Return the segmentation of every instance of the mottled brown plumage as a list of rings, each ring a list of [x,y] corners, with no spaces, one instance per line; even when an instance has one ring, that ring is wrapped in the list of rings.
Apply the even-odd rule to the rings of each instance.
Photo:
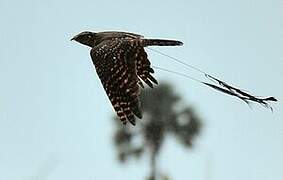
[[[88,46],[92,48],[90,54],[98,75],[109,98],[120,120],[121,120],[124,125],[128,121],[135,126],[135,116],[142,119],[142,114],[139,96],[140,92],[138,88],[143,87],[143,82],[152,88],[154,84],[158,83],[156,79],[151,75],[154,72],[148,59],[144,47],[149,46],[173,46],[182,45],[182,42],[173,40],[147,39],[140,35],[126,32],[119,32],[110,31],[106,32],[101,32],[97,33],[89,32],[82,32],[71,39]]]

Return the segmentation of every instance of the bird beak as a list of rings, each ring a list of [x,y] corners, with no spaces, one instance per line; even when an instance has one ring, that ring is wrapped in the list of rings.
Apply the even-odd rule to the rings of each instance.
[[[71,41],[76,39],[78,36],[77,34],[76,37],[75,35],[72,39],[71,37]]]

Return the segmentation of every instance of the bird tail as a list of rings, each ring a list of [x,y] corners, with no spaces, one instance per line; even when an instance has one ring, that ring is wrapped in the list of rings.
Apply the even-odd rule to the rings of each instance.
[[[180,46],[184,44],[181,41],[173,40],[156,39],[155,39],[143,39],[143,45],[146,46]]]

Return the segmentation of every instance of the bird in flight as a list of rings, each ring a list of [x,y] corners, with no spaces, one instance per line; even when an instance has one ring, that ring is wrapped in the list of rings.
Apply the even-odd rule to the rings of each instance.
[[[110,101],[122,123],[125,124],[129,121],[133,126],[137,122],[135,117],[142,118],[142,111],[139,97],[140,93],[140,88],[144,88],[143,82],[153,89],[153,84],[158,84],[157,80],[152,75],[154,71],[149,60],[146,52],[144,48],[150,46],[180,46],[184,44],[181,41],[160,39],[149,39],[137,34],[126,32],[108,31],[95,33],[95,32],[84,31],[75,36],[71,39],[76,41],[84,45],[91,47],[90,53],[93,64]],[[177,72],[172,72],[197,81],[204,85],[226,94],[239,98],[248,104],[250,101],[258,103],[273,110],[270,105],[269,107],[268,101],[278,101],[273,97],[267,97],[263,98],[252,95],[244,91],[230,85],[188,64],[181,62],[182,64],[192,68],[204,74],[206,78],[210,79],[215,84],[202,81]],[[161,54],[179,62],[179,60],[162,53]],[[169,72],[169,70],[158,68]]]
[[[97,33],[85,31],[78,34],[71,39],[87,46],[91,47],[90,54],[97,73],[110,101],[122,123],[125,124],[129,121],[131,124],[135,125],[135,116],[141,119],[142,117],[142,113],[139,96],[140,94],[140,87],[144,87],[143,83],[145,83],[152,88],[154,84],[158,84],[157,80],[152,75],[154,72],[148,59],[147,54],[144,49],[144,47],[151,46],[179,46],[183,44],[182,42],[174,40],[154,39],[146,39],[142,36],[134,33],[109,31],[105,32],[99,32]]]

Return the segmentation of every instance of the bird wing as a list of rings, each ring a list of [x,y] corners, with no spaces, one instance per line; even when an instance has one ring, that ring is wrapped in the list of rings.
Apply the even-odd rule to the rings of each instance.
[[[137,74],[142,81],[146,83],[149,87],[153,88],[153,86],[152,82],[156,84],[158,84],[157,80],[149,73],[154,73],[154,71],[150,66],[151,64],[147,57],[147,53],[145,52],[144,48],[140,46],[140,47],[137,48],[137,53],[135,55],[137,70]],[[140,83],[142,84],[141,80]],[[143,88],[143,85],[142,86]]]
[[[139,80],[137,75],[136,64],[136,58],[140,56],[137,55],[137,48],[138,44],[132,42],[127,40],[118,39],[116,40],[112,40],[104,41],[90,50],[91,57],[96,69],[98,75],[109,98],[119,118],[123,124],[127,124],[127,119],[131,124],[135,125],[135,115],[140,118],[142,118],[139,96],[139,88],[138,84]]]

